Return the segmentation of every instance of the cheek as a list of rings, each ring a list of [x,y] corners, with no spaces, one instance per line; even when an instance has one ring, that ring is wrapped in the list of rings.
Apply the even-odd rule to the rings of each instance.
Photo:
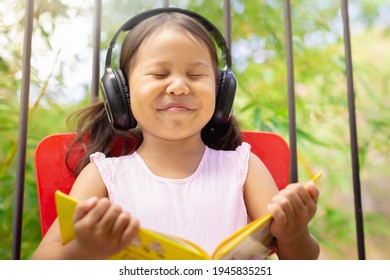
[[[146,83],[142,83],[132,82],[134,83],[130,83],[130,104],[131,110],[135,118],[138,120],[139,117],[141,117],[147,113],[145,109],[153,102],[153,97],[150,93],[150,87],[146,86],[148,84]]]
[[[207,104],[207,110],[209,117],[208,119],[210,120],[213,115],[215,111],[216,102],[216,98],[215,97],[211,99],[210,100]]]
[[[216,98],[215,87],[213,87],[207,92],[209,92],[207,97],[204,98],[203,103],[205,108],[208,113],[209,115],[210,113],[210,119],[214,113],[216,104]]]
[[[137,95],[133,94],[133,96],[130,92],[130,105],[131,111],[136,120],[139,122],[147,113],[145,109],[144,107],[143,109],[143,103],[144,105],[146,101],[141,97]]]

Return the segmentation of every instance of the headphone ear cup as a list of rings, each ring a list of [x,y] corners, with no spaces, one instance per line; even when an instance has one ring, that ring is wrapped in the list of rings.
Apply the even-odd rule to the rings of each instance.
[[[120,111],[118,115],[120,116],[117,122],[118,124],[117,129],[124,130],[125,130],[137,127],[137,122],[134,117],[131,111],[131,107],[130,92],[127,79],[126,77],[120,69],[116,70],[113,70],[115,76],[119,86],[120,95],[121,96],[117,99],[123,102],[123,106],[120,107]]]
[[[102,86],[105,99],[105,107],[110,120],[114,128],[121,130],[127,130],[136,127],[137,122],[131,112],[130,105],[130,94],[128,85],[127,80],[125,76],[121,70],[117,70],[107,69],[101,80],[101,84]]]
[[[229,70],[219,70],[218,77],[216,93],[216,102],[214,114],[210,122],[211,126],[219,125],[227,123],[230,119],[232,112],[233,105],[237,86],[237,80],[233,73]]]

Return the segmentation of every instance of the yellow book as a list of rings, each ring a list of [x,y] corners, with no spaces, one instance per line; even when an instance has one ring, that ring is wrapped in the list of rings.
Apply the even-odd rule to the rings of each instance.
[[[212,255],[210,256],[201,248],[192,242],[178,237],[163,233],[141,228],[138,234],[128,248],[114,255],[109,259],[157,260],[208,260],[212,259],[217,260],[232,260],[265,259],[274,253],[276,249],[276,240],[270,232],[269,225],[272,219],[271,214],[267,214],[255,220],[244,227],[238,230],[219,244]],[[73,226],[73,217],[78,201],[60,191],[56,191],[55,196],[57,212],[60,228],[62,243],[65,244],[75,238],[75,234]],[[320,177],[322,173],[320,173],[311,180],[314,181]]]

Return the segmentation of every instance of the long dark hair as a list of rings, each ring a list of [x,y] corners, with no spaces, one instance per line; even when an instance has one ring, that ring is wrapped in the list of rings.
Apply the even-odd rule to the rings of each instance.
[[[76,138],[69,148],[66,158],[67,163],[72,172],[76,175],[89,163],[89,155],[98,151],[103,153],[107,156],[118,156],[133,153],[139,146],[143,140],[141,129],[136,128],[125,131],[121,131],[114,129],[108,119],[103,102],[99,102],[72,114],[68,120],[68,124],[71,128],[76,123]],[[131,73],[133,61],[142,42],[158,29],[166,26],[173,27],[187,36],[192,36],[203,42],[210,52],[213,62],[216,78],[217,80],[218,62],[218,56],[214,41],[211,35],[204,26],[195,19],[180,13],[164,13],[149,18],[140,23],[128,34],[123,43],[120,58],[120,69],[125,73]],[[208,147],[219,150],[235,150],[242,142],[241,133],[236,119],[232,116],[230,120],[225,124],[212,127],[207,125],[202,129],[201,134],[202,140]],[[69,161],[73,154],[81,155],[75,167],[69,166]]]

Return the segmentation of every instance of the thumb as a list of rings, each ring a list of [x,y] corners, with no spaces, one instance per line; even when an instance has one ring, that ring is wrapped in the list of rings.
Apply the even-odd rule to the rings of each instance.
[[[98,198],[96,197],[92,197],[88,199],[80,202],[77,204],[73,220],[75,222],[83,218],[96,204],[98,200]]]

